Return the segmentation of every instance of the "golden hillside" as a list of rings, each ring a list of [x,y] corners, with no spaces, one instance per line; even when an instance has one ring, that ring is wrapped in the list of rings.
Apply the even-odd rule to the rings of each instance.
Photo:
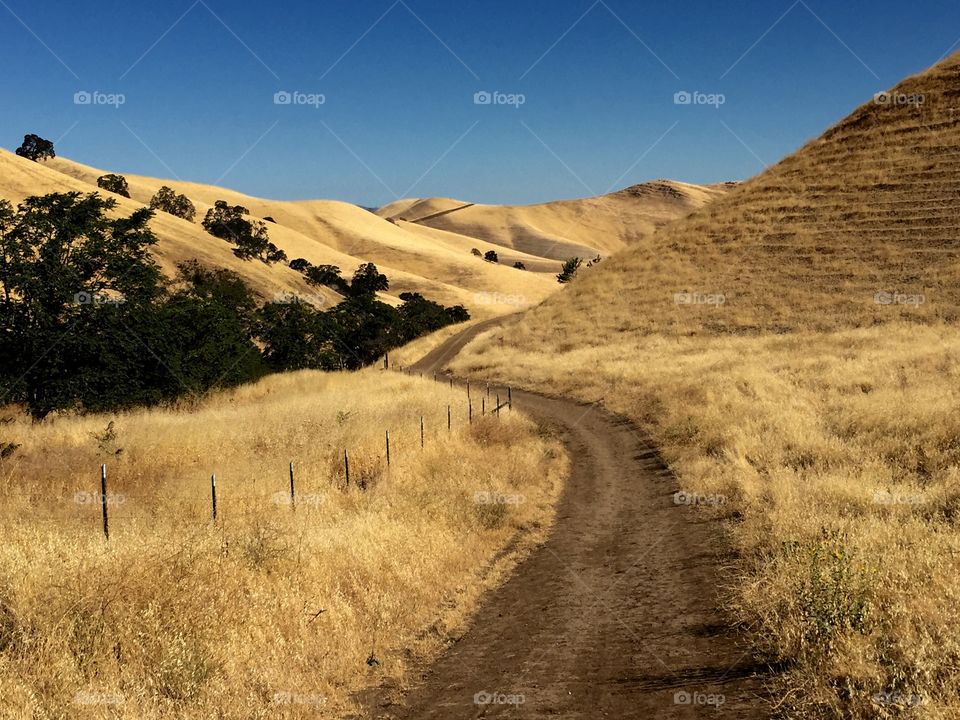
[[[381,208],[378,213],[405,228],[415,224],[484,240],[512,251],[559,261],[575,256],[584,257],[605,256],[632,246],[638,246],[659,228],[698,209],[726,192],[728,186],[702,186],[663,180],[658,180],[602,196],[527,206],[496,206],[475,204],[444,198],[399,201]]]
[[[258,294],[268,299],[280,293],[296,292],[327,304],[338,300],[334,291],[310,288],[299,274],[285,267],[235,259],[229,245],[206,234],[198,222],[217,199],[247,207],[253,217],[276,220],[268,225],[271,240],[292,258],[303,257],[315,264],[334,264],[348,277],[363,262],[374,262],[391,279],[391,289],[384,299],[394,303],[401,292],[411,291],[448,305],[463,304],[478,318],[536,304],[559,288],[554,278],[561,260],[571,255],[592,256],[649,234],[646,228],[639,232],[628,228],[637,216],[652,224],[682,217],[719,192],[688,185],[682,196],[665,201],[661,195],[621,193],[587,200],[520,208],[481,207],[483,221],[473,220],[475,237],[460,231],[411,222],[386,220],[395,212],[372,213],[352,204],[328,200],[282,201],[260,199],[221,187],[125,174],[132,199],[117,198],[120,211],[129,212],[148,201],[163,184],[189,197],[197,209],[197,221],[192,223],[159,212],[152,224],[160,240],[155,255],[170,275],[178,262],[196,258],[207,264],[226,267],[243,275]],[[59,157],[39,165],[0,149],[0,197],[17,202],[27,196],[53,192],[97,190],[96,180],[107,172]],[[517,242],[498,231],[499,215],[522,218],[522,227],[548,227],[550,235],[536,242]],[[411,200],[387,207],[403,209],[433,210],[438,203]],[[499,264],[488,263],[472,254],[472,250],[498,252]],[[526,270],[514,269],[515,262],[522,262]],[[562,232],[577,241],[560,239]]]
[[[611,301],[625,291],[633,302],[618,305],[632,327],[646,331],[739,332],[867,326],[890,319],[955,321],[960,303],[957,201],[960,193],[960,60],[957,55],[933,69],[903,82],[891,91],[887,103],[871,100],[817,140],[658,237],[654,244],[642,245],[622,255],[616,263],[575,284],[572,293],[557,302],[574,305],[581,294],[605,294]],[[922,98],[922,104],[907,104],[911,98]]]
[[[960,422],[956,417],[960,371],[957,197],[960,193],[960,129],[954,108],[960,97],[959,54],[892,90],[901,99],[924,95],[922,105],[869,102],[820,138],[706,209],[661,231],[652,240],[582,272],[567,290],[468,345],[452,366],[460,376],[522,378],[528,387],[602,404],[629,418],[650,435],[678,478],[678,489],[699,496],[723,496],[724,531],[737,557],[725,571],[728,616],[752,639],[757,657],[779,666],[776,717],[869,719],[900,716],[936,720],[960,717],[960,615],[957,611],[960,588]]]

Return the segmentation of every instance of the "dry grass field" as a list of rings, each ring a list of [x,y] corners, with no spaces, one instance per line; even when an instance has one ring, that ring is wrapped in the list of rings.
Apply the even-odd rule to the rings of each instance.
[[[183,407],[80,417],[61,414],[36,425],[9,409],[3,414],[0,439],[20,446],[0,462],[0,692],[3,718],[279,718],[336,717],[351,709],[353,694],[388,677],[404,686],[411,666],[435,655],[470,615],[477,602],[548,531],[567,462],[558,443],[516,412],[467,422],[464,392],[395,373],[369,370],[355,374],[298,373],[281,375]],[[109,542],[101,535],[98,464],[108,464]],[[210,473],[217,473],[218,520],[211,521]],[[288,461],[295,461],[296,507],[289,502]],[[343,449],[350,451],[350,486],[345,485]],[[426,448],[420,449],[420,415],[426,419]],[[391,465],[386,466],[384,440],[391,433]],[[447,404],[453,404],[453,432],[447,430]]]
[[[690,494],[726,496],[720,512],[740,561],[726,572],[729,610],[766,658],[783,663],[773,715],[795,718],[956,718],[960,713],[960,427],[956,415],[960,352],[956,200],[960,195],[960,55],[896,87],[886,101],[869,103],[802,150],[689,218],[670,225],[650,242],[587,271],[563,293],[469,345],[453,367],[462,376],[525,378],[535,388],[597,401],[638,421],[651,435]]]

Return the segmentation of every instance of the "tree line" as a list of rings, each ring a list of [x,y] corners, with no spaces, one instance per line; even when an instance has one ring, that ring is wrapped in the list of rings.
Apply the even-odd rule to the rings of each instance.
[[[329,286],[345,297],[337,305],[323,310],[292,295],[263,304],[237,273],[191,261],[180,264],[175,279],[166,279],[150,252],[158,240],[148,225],[155,210],[141,207],[128,217],[110,217],[117,201],[92,193],[70,192],[28,198],[16,208],[0,200],[0,403],[21,403],[38,419],[58,410],[96,411],[161,403],[255,380],[270,372],[309,368],[328,370],[356,369],[374,362],[386,352],[424,334],[470,318],[463,306],[445,307],[416,293],[403,293],[398,308],[379,301],[375,293],[388,289],[390,281],[372,264],[362,265],[348,281],[335,266],[315,266],[301,258],[290,262],[311,284]],[[267,260],[278,251],[238,209],[218,203],[205,218],[204,228],[237,245],[237,256]],[[163,202],[179,202],[171,190]]]

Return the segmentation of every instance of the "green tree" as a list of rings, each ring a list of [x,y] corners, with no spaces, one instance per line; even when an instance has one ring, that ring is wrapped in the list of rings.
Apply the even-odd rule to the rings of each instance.
[[[196,211],[195,207],[188,197],[182,194],[177,194],[174,190],[167,186],[162,186],[151,199],[149,205],[151,209],[159,210],[191,222],[195,219]]]
[[[499,261],[498,255],[496,251],[490,250],[484,254],[484,259],[488,262],[494,263],[498,263]]]
[[[115,174],[106,174],[97,179],[97,186],[107,191],[121,196],[130,199],[130,195],[127,181],[124,176]]]
[[[371,263],[364,263],[356,270],[350,283],[349,294],[355,297],[373,297],[377,292],[386,291],[389,287],[389,282],[387,277],[383,274],[379,272],[375,264]]]
[[[315,265],[309,267],[304,273],[306,279],[309,284],[316,286],[324,286],[332,288],[341,294],[346,295],[349,289],[349,283],[340,275],[341,271],[339,267],[332,265]]]
[[[24,140],[20,147],[15,150],[16,155],[23,157],[36,162],[57,157],[54,148],[54,143],[39,136],[34,134],[29,134],[24,136]]]
[[[53,410],[81,403],[93,404],[96,388],[111,390],[107,384],[90,380],[119,368],[110,368],[111,361],[122,365],[117,357],[123,348],[110,344],[137,312],[162,295],[161,272],[148,251],[156,241],[147,224],[153,213],[143,208],[127,218],[111,219],[105,214],[115,207],[116,200],[74,192],[27,198],[14,213],[8,203],[0,208],[0,283],[4,292],[0,317],[0,371],[9,394],[26,403],[34,417],[43,417]]]
[[[332,319],[309,304],[296,300],[291,302],[266,304],[259,312],[258,336],[263,347],[263,359],[272,371],[296,370],[308,368],[331,370],[342,367],[334,342],[334,328]]]
[[[202,223],[205,230],[216,237],[223,239],[235,245],[234,254],[243,260],[259,259],[268,264],[286,259],[286,254],[269,241],[266,225],[261,221],[251,221],[246,217],[249,211],[243,206],[230,206],[225,201],[217,200],[214,207],[208,211]]]

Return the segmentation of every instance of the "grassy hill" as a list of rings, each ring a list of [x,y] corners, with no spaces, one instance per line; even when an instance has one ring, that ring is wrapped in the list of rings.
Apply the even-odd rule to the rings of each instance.
[[[699,511],[722,518],[737,559],[727,570],[726,600],[731,619],[751,635],[758,655],[785,667],[777,713],[799,718],[956,717],[960,711],[960,582],[960,424],[954,411],[960,398],[960,334],[958,330],[960,215],[960,53],[866,104],[800,151],[691,216],[585,272],[567,290],[473,343],[454,365],[461,375],[525,377],[536,388],[602,403],[640,423],[660,447],[690,497],[721,496],[726,502]]]
[[[445,305],[464,304],[477,317],[513,311],[519,306],[534,305],[558,289],[554,276],[559,269],[559,261],[574,253],[590,257],[611,247],[612,237],[623,243],[640,236],[629,227],[638,215],[665,221],[683,216],[718,192],[689,186],[689,194],[670,202],[642,195],[616,194],[602,198],[532,207],[528,213],[557,237],[564,232],[578,241],[546,242],[517,242],[482,223],[493,223],[501,209],[488,206],[481,220],[473,220],[472,235],[459,230],[384,219],[392,214],[381,210],[379,215],[349,203],[321,200],[288,202],[255,198],[229,189],[188,182],[127,175],[131,199],[118,198],[120,211],[129,212],[148,201],[163,184],[189,197],[197,208],[197,221],[192,223],[159,212],[152,224],[161,241],[155,251],[166,272],[173,273],[176,263],[192,258],[239,272],[264,299],[289,291],[316,298],[320,303],[336,303],[337,294],[325,288],[317,290],[306,285],[299,274],[285,267],[240,261],[233,256],[230,246],[206,234],[198,222],[217,199],[245,206],[255,218],[274,218],[268,225],[271,240],[292,258],[303,257],[315,264],[337,264],[347,277],[363,262],[374,262],[391,280],[390,292],[383,299],[396,302],[401,292],[418,292]],[[53,192],[97,190],[96,179],[107,172],[60,157],[37,164],[0,149],[0,197],[16,202],[27,196]],[[500,256],[499,264],[488,263],[470,252],[496,250]],[[419,208],[437,206],[441,201],[408,201]],[[524,208],[507,208],[502,213],[524,216]],[[579,226],[585,215],[591,216],[592,226]],[[527,270],[513,269],[514,262],[522,262]]]
[[[405,228],[415,224],[477,238],[516,252],[561,261],[573,256],[588,257],[608,254],[641,244],[663,225],[693,212],[726,192],[727,186],[707,187],[662,180],[631,187],[615,193],[598,197],[526,206],[496,206],[472,204],[444,198],[399,201],[380,209],[377,214],[392,219]]]

